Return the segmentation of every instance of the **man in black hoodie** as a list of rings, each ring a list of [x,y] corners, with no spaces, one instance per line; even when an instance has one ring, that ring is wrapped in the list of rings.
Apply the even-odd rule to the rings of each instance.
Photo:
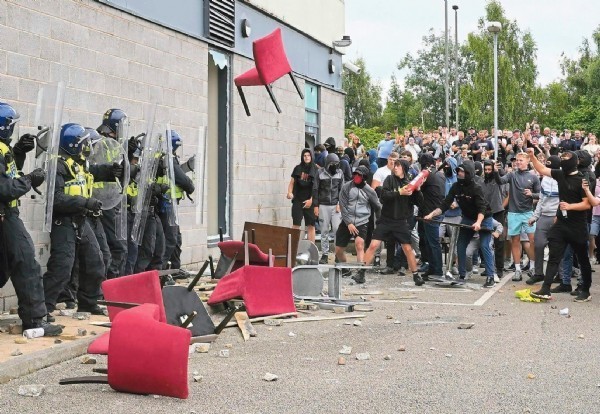
[[[474,182],[475,170],[472,163],[466,163],[457,167],[457,181],[450,189],[440,208],[439,207],[423,218],[430,220],[448,210],[455,199],[462,212],[461,224],[471,225],[472,229],[460,227],[457,243],[457,250],[459,273],[459,283],[464,283],[466,272],[466,249],[475,232],[482,228],[493,229],[491,210],[483,194],[482,188]],[[491,287],[495,286],[494,277],[494,257],[490,243],[492,235],[490,231],[483,231],[479,233],[480,238],[480,247],[487,275],[488,275],[484,287]]]
[[[423,197],[419,190],[413,191],[405,186],[410,183],[408,171],[411,165],[405,160],[395,160],[392,174],[385,179],[381,188],[380,199],[382,203],[382,209],[381,216],[374,231],[371,243],[365,255],[365,264],[370,264],[373,260],[376,252],[382,241],[393,239],[400,243],[407,258],[409,269],[413,274],[413,279],[417,287],[425,283],[418,273],[416,259],[411,244],[411,228],[409,224],[414,213],[414,206],[421,204]],[[361,270],[352,278],[358,283],[365,283],[365,271]]]
[[[291,179],[288,186],[288,191],[287,198],[292,200],[292,210],[293,228],[299,228],[304,218],[308,241],[315,242],[315,217],[312,202],[312,193],[314,181],[317,172],[317,168],[313,161],[312,151],[306,148],[301,151],[301,160],[300,164],[296,165],[291,175]]]

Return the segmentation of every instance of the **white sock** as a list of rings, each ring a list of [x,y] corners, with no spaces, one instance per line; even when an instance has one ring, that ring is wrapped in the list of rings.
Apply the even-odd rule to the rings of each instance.
[[[515,263],[515,267],[516,271],[521,271],[521,264],[519,263]]]
[[[530,260],[529,263],[530,268],[532,271],[535,267],[535,263],[534,260]]]

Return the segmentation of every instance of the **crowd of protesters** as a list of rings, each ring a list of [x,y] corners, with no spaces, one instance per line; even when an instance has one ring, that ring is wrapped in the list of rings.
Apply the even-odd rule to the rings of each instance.
[[[513,281],[525,280],[530,286],[542,282],[541,287],[531,295],[546,300],[554,293],[571,293],[579,303],[590,300],[591,273],[590,256],[600,260],[596,239],[600,232],[600,170],[600,148],[594,134],[578,130],[561,132],[532,123],[522,130],[499,130],[497,139],[493,131],[469,129],[465,132],[441,127],[430,132],[420,129],[386,132],[375,148],[366,148],[352,131],[343,139],[328,138],[324,143],[302,150],[300,163],[293,169],[287,196],[292,202],[293,226],[300,227],[304,223],[308,239],[314,242],[318,228],[321,242],[321,264],[330,262],[330,239],[335,240],[335,262],[346,262],[345,248],[354,237],[358,263],[376,266],[382,274],[411,273],[416,286],[429,281],[462,284],[479,272],[479,264],[483,267],[484,287],[493,287],[506,272],[511,272]],[[456,231],[454,242],[456,262],[448,263],[443,271],[442,248]],[[365,269],[360,269],[351,275],[356,283],[365,283]],[[381,251],[384,244],[387,251],[387,265],[381,266]],[[580,276],[575,289],[571,285],[572,276]]]

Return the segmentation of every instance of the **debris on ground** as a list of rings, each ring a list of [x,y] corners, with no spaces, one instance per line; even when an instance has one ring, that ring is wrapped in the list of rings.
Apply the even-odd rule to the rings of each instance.
[[[78,331],[77,336],[86,336],[87,334],[87,330],[84,328],[78,328]]]
[[[362,326],[362,321],[358,320],[357,320],[353,322],[353,325],[356,326]]]
[[[370,358],[370,354],[368,353],[357,353],[356,355],[356,359],[359,360],[369,360]]]
[[[350,355],[352,352],[352,348],[351,346],[343,345],[342,349],[338,352],[341,354],[346,355]]]
[[[200,375],[197,375],[193,376],[194,383],[195,382],[201,382],[203,378],[204,377]]]
[[[564,308],[559,311],[559,315],[564,316],[569,316],[569,308]]]
[[[228,349],[223,349],[219,351],[219,357],[225,358],[229,358],[230,354],[230,350]]]
[[[19,337],[14,340],[14,343],[19,344],[27,344],[28,342],[27,338],[23,337]]]
[[[535,379],[536,377],[533,373],[529,373],[527,376],[527,379]]]
[[[404,346],[400,346],[398,349],[398,351],[402,352],[406,351],[406,347]]]
[[[269,382],[276,381],[278,378],[278,376],[274,374],[268,372],[264,375],[263,380]]]
[[[208,353],[210,349],[211,345],[210,343],[197,343],[199,344],[195,344],[195,352],[200,353]]]
[[[391,360],[392,358],[392,356],[390,355],[385,355],[383,359],[386,360]]]
[[[81,361],[81,364],[85,364],[90,365],[97,364],[97,359],[94,357],[88,356],[84,356]]]
[[[279,319],[265,319],[264,322],[265,325],[272,326],[280,326],[282,325],[282,321]]]
[[[23,354],[18,348],[16,349],[12,352],[11,353],[10,355],[13,356],[19,356]]]
[[[37,397],[41,395],[44,391],[45,387],[45,385],[41,384],[31,384],[29,385],[23,385],[19,386],[18,390],[18,394],[22,396],[33,397]]]
[[[345,358],[340,356],[338,359],[338,365],[346,365],[346,360]]]
[[[458,325],[458,329],[471,329],[473,328],[475,324],[473,323],[461,323]]]

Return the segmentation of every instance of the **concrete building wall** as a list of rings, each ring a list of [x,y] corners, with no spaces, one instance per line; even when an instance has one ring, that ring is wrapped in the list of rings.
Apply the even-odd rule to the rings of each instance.
[[[199,127],[207,124],[208,58],[209,45],[200,39],[193,38],[92,0],[20,0],[16,2],[0,1],[0,100],[14,106],[21,113],[20,134],[35,131],[34,119],[38,88],[48,82],[65,81],[67,85],[63,122],[76,122],[96,128],[100,123],[102,115],[108,108],[120,107],[130,116],[130,136],[145,130],[145,111],[149,102],[158,101],[157,120],[169,121],[184,139],[182,160],[195,153]],[[253,116],[247,117],[235,88],[230,89],[232,112],[230,143],[231,197],[232,237],[240,238],[244,221],[249,220],[278,225],[291,225],[290,204],[285,196],[290,173],[304,144],[304,102],[299,97],[288,76],[275,82],[274,89],[283,113],[278,114],[265,89],[258,87],[244,88]],[[208,255],[206,223],[196,225],[194,208],[184,200],[179,211],[183,241],[182,264],[189,264],[203,261]],[[41,202],[22,197],[21,216],[32,236],[40,265],[45,266],[49,253],[49,234],[42,232],[43,206]],[[343,133],[343,94],[321,87],[323,104],[321,114],[323,133],[337,136]],[[0,290],[0,311],[16,304],[13,287],[9,284]],[[252,59],[233,55],[233,77],[252,67]],[[35,166],[30,154],[24,169],[27,173]],[[300,88],[304,82],[299,76]]]

